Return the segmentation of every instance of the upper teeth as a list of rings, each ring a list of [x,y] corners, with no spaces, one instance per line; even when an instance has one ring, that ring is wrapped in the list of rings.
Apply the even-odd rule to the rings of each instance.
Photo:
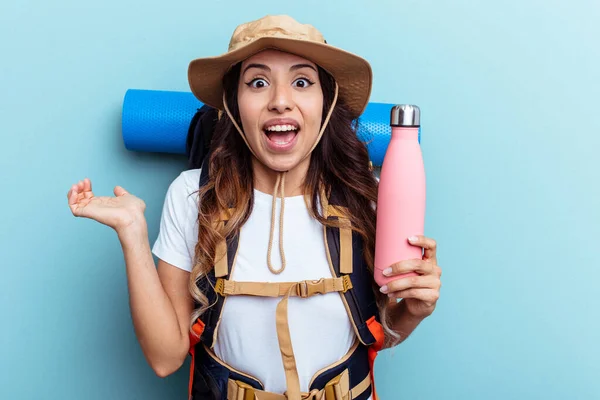
[[[267,131],[288,131],[295,130],[298,128],[292,125],[274,125],[266,128]]]

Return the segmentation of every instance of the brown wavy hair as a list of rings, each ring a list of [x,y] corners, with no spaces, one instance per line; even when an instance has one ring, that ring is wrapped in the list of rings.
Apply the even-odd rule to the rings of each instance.
[[[190,279],[190,290],[196,306],[191,318],[191,325],[211,306],[207,298],[198,285],[215,264],[215,250],[218,242],[239,230],[249,217],[253,206],[253,185],[252,154],[227,114],[223,114],[217,123],[210,146],[209,173],[209,183],[199,190],[198,241],[195,247],[195,262]],[[328,193],[333,190],[345,201],[353,229],[362,236],[364,246],[363,253],[370,272],[373,273],[374,257],[376,212],[374,206],[377,200],[377,181],[371,169],[366,145],[357,138],[358,120],[354,119],[342,99],[339,97],[321,140],[311,153],[309,168],[303,184],[303,192],[311,215],[324,225],[337,227],[337,222],[325,219],[320,213],[318,200],[321,187]],[[236,64],[223,79],[227,103],[232,115],[241,127],[237,95],[241,64]],[[379,309],[388,344],[400,338],[391,328],[387,310],[388,296],[380,293],[373,279],[372,283]],[[333,77],[319,67],[319,78],[324,96],[323,109],[323,121],[333,102],[335,83]],[[227,224],[219,223],[221,214],[230,208],[234,209]]]

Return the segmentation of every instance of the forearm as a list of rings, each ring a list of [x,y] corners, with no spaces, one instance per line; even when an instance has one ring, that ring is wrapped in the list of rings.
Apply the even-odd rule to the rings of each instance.
[[[404,300],[397,303],[395,302],[389,304],[390,309],[389,310],[391,318],[393,330],[400,335],[400,340],[395,345],[402,343],[416,328],[423,320],[423,318],[416,317],[410,314],[406,309]]]
[[[126,229],[118,233],[125,259],[128,285],[130,306],[135,332],[147,361],[158,375],[165,376],[173,372],[180,367],[186,357],[189,344],[188,333],[182,331],[174,308],[160,281],[152,255],[148,238],[146,222],[143,218],[139,223],[133,224]]]

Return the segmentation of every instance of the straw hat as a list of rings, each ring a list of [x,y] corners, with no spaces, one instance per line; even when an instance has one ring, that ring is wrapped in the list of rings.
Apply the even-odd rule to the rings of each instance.
[[[222,79],[232,66],[265,49],[275,49],[294,54],[312,61],[332,75],[339,86],[339,96],[349,108],[355,118],[361,115],[368,103],[372,85],[372,71],[368,62],[363,58],[328,44],[321,33],[311,25],[301,24],[287,15],[269,16],[240,25],[235,30],[230,40],[228,51],[220,56],[195,59],[189,64],[188,73],[189,84],[192,92],[201,102],[223,111],[223,90]]]

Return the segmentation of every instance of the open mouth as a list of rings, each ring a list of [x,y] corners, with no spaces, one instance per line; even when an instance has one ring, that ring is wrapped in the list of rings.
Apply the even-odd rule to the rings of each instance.
[[[289,124],[284,124],[282,125],[275,125],[267,127],[264,131],[265,134],[269,140],[269,141],[278,146],[284,146],[290,144],[294,140],[297,135],[299,131],[299,127]]]

